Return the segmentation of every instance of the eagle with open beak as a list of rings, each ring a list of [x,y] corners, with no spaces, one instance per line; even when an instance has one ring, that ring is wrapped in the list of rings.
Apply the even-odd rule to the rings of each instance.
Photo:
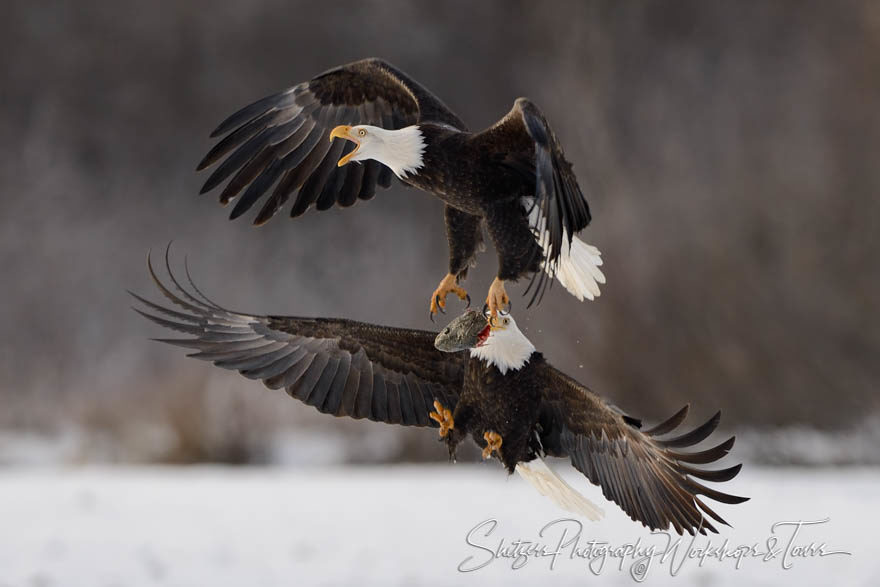
[[[482,246],[484,226],[497,251],[498,270],[484,302],[493,316],[511,303],[504,283],[528,277],[529,306],[538,302],[554,277],[579,300],[596,298],[605,279],[600,251],[575,236],[591,222],[590,209],[559,143],[542,112],[530,100],[519,97],[506,115],[484,131],[472,132],[437,97],[394,66],[375,58],[343,65],[242,109],[220,124],[211,136],[224,136],[198,165],[200,170],[221,162],[202,188],[203,194],[230,178],[219,198],[223,204],[236,200],[230,217],[237,218],[261,200],[263,204],[254,221],[257,225],[268,221],[296,193],[289,215],[298,217],[313,205],[319,210],[373,198],[377,186],[389,187],[393,179],[435,195],[444,202],[449,256],[448,271],[430,296],[430,317],[444,311],[448,294],[470,301],[462,283]]]

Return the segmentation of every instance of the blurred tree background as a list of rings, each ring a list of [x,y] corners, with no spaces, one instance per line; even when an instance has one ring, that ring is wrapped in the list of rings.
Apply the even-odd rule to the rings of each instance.
[[[244,462],[275,459],[268,437],[289,431],[295,460],[342,453],[347,460],[446,459],[430,433],[330,419],[285,397],[147,340],[159,331],[130,311],[126,288],[153,297],[145,265],[146,252],[174,240],[179,262],[186,253],[198,285],[221,304],[251,312],[336,316],[427,329],[428,297],[447,267],[441,202],[399,185],[352,209],[310,213],[294,222],[280,216],[259,230],[244,219],[231,223],[212,196],[196,196],[203,179],[193,168],[211,144],[207,135],[219,121],[242,105],[342,63],[371,55],[386,58],[433,90],[475,130],[503,117],[517,96],[526,95],[543,107],[587,191],[595,220],[582,236],[603,251],[608,282],[597,302],[579,303],[558,287],[528,313],[514,286],[514,311],[532,340],[555,364],[634,414],[656,420],[689,400],[700,415],[722,408],[728,428],[772,431],[795,425],[837,432],[862,425],[880,404],[880,271],[880,5],[869,1],[509,2],[309,2],[285,0],[145,2],[111,0],[6,2],[0,32],[2,70],[0,264],[3,277],[0,427],[10,432],[80,434],[70,456],[83,459]],[[497,266],[490,247],[465,285],[479,299]]]

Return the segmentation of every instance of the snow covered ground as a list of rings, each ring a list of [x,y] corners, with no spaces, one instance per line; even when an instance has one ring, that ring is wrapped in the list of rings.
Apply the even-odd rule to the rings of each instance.
[[[605,519],[595,524],[584,520],[578,544],[563,548],[550,569],[551,557],[530,557],[515,571],[511,559],[489,556],[502,538],[508,546],[517,539],[542,542],[546,552],[557,550],[563,531],[568,542],[577,530],[575,521],[560,521],[539,537],[540,528],[567,515],[517,477],[507,478],[496,463],[481,465],[305,468],[56,468],[10,467],[0,471],[0,587],[42,587],[179,586],[408,585],[530,585],[552,581],[554,585],[595,584],[632,585],[638,557],[610,558],[600,569],[601,551],[591,540],[622,547],[640,540],[639,548],[655,547],[657,554],[647,572],[648,585],[877,585],[880,568],[872,526],[880,522],[880,470],[851,468],[774,470],[749,466],[726,488],[753,498],[742,506],[718,506],[718,511],[735,526],[718,537],[696,539],[691,548],[727,544],[728,554],[744,544],[766,552],[773,522],[831,519],[827,523],[803,528],[788,549],[792,527],[777,527],[776,557],[744,557],[737,571],[735,559],[682,560],[691,542],[688,537],[662,564],[659,557],[668,540],[633,523],[575,473],[564,476],[607,510]],[[802,547],[812,544],[814,553],[823,542],[825,551],[845,550],[852,555],[805,556]],[[490,518],[498,523],[487,537],[488,524],[465,541],[469,531]],[[486,566],[465,574],[457,569],[463,567]]]

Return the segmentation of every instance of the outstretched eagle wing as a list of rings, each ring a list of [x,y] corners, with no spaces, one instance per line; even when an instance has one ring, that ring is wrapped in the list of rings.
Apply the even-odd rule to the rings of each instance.
[[[542,446],[548,455],[569,457],[573,465],[593,483],[600,486],[605,497],[616,503],[633,519],[652,529],[666,530],[671,523],[678,533],[718,532],[704,514],[723,524],[728,524],[703,502],[700,496],[729,504],[740,503],[748,499],[710,489],[693,478],[716,482],[728,481],[738,474],[741,465],[719,470],[707,470],[691,466],[713,463],[728,453],[734,444],[734,437],[706,451],[686,453],[674,449],[694,446],[708,437],[719,424],[720,412],[698,428],[671,438],[659,438],[673,431],[686,420],[688,405],[666,421],[646,430],[640,430],[640,421],[626,416],[570,377],[548,365],[544,369],[544,399],[540,421]]]
[[[149,311],[135,310],[158,325],[190,335],[184,338],[157,339],[163,342],[194,350],[190,357],[211,361],[217,366],[238,371],[247,378],[260,380],[271,389],[285,389],[287,393],[324,413],[409,426],[438,426],[428,415],[435,399],[451,410],[455,407],[463,382],[464,354],[446,354],[435,349],[433,343],[436,333],[375,325],[342,319],[248,315],[224,309],[204,297],[189,279],[192,291],[183,288],[168,268],[176,293],[161,283],[148,260],[150,275],[162,294],[183,311],[169,309],[132,293]]]
[[[390,64],[378,59],[366,59],[332,69],[310,80],[258,101],[231,115],[212,132],[211,137],[223,137],[198,164],[198,171],[210,167],[225,157],[202,187],[201,194],[210,191],[232,176],[218,198],[224,205],[239,197],[229,217],[234,219],[246,212],[275,185],[253,222],[258,225],[268,221],[287,201],[295,190],[299,190],[291,210],[291,217],[300,216],[314,203],[318,210],[325,210],[337,203],[341,206],[352,206],[358,199],[367,200],[374,196],[377,184],[389,188],[392,176],[390,169],[373,160],[357,165],[337,167],[338,160],[354,148],[353,142],[341,140],[329,141],[329,132],[337,125],[369,124],[387,129],[396,129],[426,121],[442,123],[464,130],[462,121],[429,91]]]
[[[529,305],[535,302],[543,293],[556,272],[561,255],[568,249],[575,234],[587,226],[591,219],[589,206],[579,186],[571,165],[565,157],[562,147],[540,109],[527,98],[517,98],[513,107],[499,122],[477,135],[476,140],[486,140],[505,150],[503,164],[530,178],[535,178],[535,194],[525,202],[531,228],[544,254],[544,265],[548,271],[537,271],[533,277],[530,287],[535,286]]]

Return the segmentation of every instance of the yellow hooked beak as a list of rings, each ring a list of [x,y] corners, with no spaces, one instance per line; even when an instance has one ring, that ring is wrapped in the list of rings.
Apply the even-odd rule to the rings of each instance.
[[[351,135],[352,127],[347,125],[336,126],[330,133],[329,140],[332,142],[334,138],[340,138],[354,142],[356,145],[355,149],[343,157],[338,161],[337,166],[340,167],[348,163],[351,159],[358,151],[360,147],[360,141],[355,137]]]

